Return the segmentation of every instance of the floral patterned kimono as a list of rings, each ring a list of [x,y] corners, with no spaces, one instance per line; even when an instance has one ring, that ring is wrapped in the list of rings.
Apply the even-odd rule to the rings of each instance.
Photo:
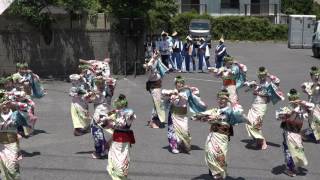
[[[7,113],[1,112],[0,117],[0,143],[5,147],[0,153],[0,164],[1,180],[20,180],[20,174],[18,161],[22,158],[19,155],[19,142],[17,134],[17,127],[22,126],[28,126],[27,122],[23,117],[22,119],[19,111],[13,111],[11,110]],[[12,104],[14,104],[18,110],[25,110],[28,106],[25,104],[16,102]]]
[[[42,84],[40,81],[40,80],[39,76],[31,72],[24,74],[23,75],[18,72],[18,73],[13,74],[13,78],[16,82],[24,84],[24,89],[28,95],[29,95],[33,98],[42,98],[46,94]]]
[[[273,76],[269,76],[273,78],[268,78],[268,79],[265,83],[261,84],[261,83],[256,86],[253,91],[254,97],[255,95],[254,101],[250,109],[249,110],[247,117],[248,117],[248,124],[246,124],[246,128],[249,135],[250,136],[255,139],[265,139],[262,133],[263,117],[265,116],[267,109],[267,105],[270,101],[272,95],[274,95],[268,92],[268,87],[269,87],[271,83],[277,83],[280,81],[277,77]]]
[[[302,101],[303,105],[299,105],[295,107],[291,106],[281,108],[280,110],[276,111],[276,118],[282,121],[281,126],[283,130],[283,139],[284,137],[283,145],[283,149],[285,158],[285,162],[287,167],[290,171],[294,171],[297,167],[306,166],[308,162],[305,155],[302,138],[300,133],[303,125],[303,120],[307,120],[308,116],[314,107],[314,104]]]
[[[109,112],[110,106],[107,102],[107,93],[106,91],[100,92],[101,91],[96,91],[93,96],[90,97],[91,101],[94,105],[94,114],[92,120],[90,124],[91,132],[92,137],[93,137],[95,149],[95,155],[99,157],[101,157],[105,156],[108,149],[107,142],[105,137],[104,128],[98,123],[100,122],[107,117]],[[106,129],[107,136],[110,138],[113,132],[109,129]],[[85,97],[87,96],[89,95],[85,95]]]
[[[308,94],[310,102],[315,104],[315,107],[313,111],[308,120],[310,128],[311,129],[307,129],[305,135],[309,136],[312,140],[313,139],[317,141],[320,141],[320,87],[319,83],[317,86],[315,83],[311,82],[307,82],[302,85],[304,92],[306,92]]]
[[[107,170],[109,174],[113,180],[125,180],[127,179],[130,162],[130,152],[131,144],[135,143],[133,132],[130,128],[133,121],[137,118],[133,110],[128,108],[123,108],[115,111],[115,115],[113,120],[108,126],[114,129],[113,139],[108,155],[108,163]]]
[[[225,178],[227,174],[227,166],[226,159],[230,138],[233,134],[233,130],[232,126],[236,124],[246,122],[246,117],[242,114],[243,110],[240,105],[235,105],[233,106],[229,105],[223,108],[214,108],[206,111],[202,113],[200,113],[193,117],[194,120],[198,120],[207,122],[211,125],[209,134],[206,141],[205,148],[205,157],[206,163],[209,169],[213,176],[218,175]],[[209,115],[215,118],[213,119],[208,119],[207,117]]]
[[[223,67],[219,68],[217,72],[216,71],[217,76],[221,77],[223,81],[223,89],[226,89],[230,95],[230,99],[233,104],[236,103],[238,103],[238,99],[237,84],[237,78],[240,72],[240,71],[239,67],[235,64],[234,64],[230,67],[232,68]]]
[[[164,123],[165,121],[165,109],[163,101],[161,98],[161,83],[162,79],[167,71],[168,71],[167,67],[162,63],[160,58],[159,58],[155,60],[151,59],[146,68],[148,72],[148,79],[146,87],[148,92],[149,91],[152,97],[153,103],[154,105],[152,113],[152,120],[155,124],[160,125],[160,123]]]
[[[83,86],[74,84],[74,85],[70,90],[69,94],[72,98],[71,109],[71,115],[74,129],[78,128],[85,129],[89,127],[90,122],[89,111],[88,112],[89,107],[87,102],[84,97],[84,94],[86,94],[86,91]]]
[[[191,149],[191,136],[189,131],[188,122],[188,106],[192,113],[197,113],[202,112],[206,110],[206,104],[201,101],[200,97],[196,95],[198,91],[199,92],[197,88],[185,88],[179,91],[177,89],[173,90],[162,90],[162,96],[169,101],[170,107],[168,119],[168,139],[170,147],[172,151],[180,149],[188,153]]]

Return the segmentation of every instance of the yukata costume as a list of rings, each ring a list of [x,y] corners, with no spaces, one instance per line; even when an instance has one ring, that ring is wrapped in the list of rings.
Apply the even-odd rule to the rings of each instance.
[[[84,96],[87,92],[88,91],[84,88],[85,84],[81,81],[81,76],[77,74],[73,74],[69,77],[72,83],[72,87],[69,92],[69,94],[72,98],[71,109],[71,116],[74,129],[74,135],[79,136],[79,135],[83,135],[85,132],[89,127],[90,122],[89,111],[89,107],[87,102]]]
[[[303,91],[307,94],[309,98],[309,102],[313,103],[315,105],[314,109],[309,117],[308,121],[309,125],[309,128],[303,131],[304,136],[319,143],[320,143],[320,70],[316,67],[312,67],[311,70],[310,74],[313,80],[313,82],[306,82],[302,84],[302,87]]]
[[[233,63],[233,57],[225,57],[224,60],[226,62],[232,62],[232,63],[231,67],[224,66],[216,70],[214,73],[223,80],[223,89],[225,89],[228,91],[230,98],[230,100],[233,104],[238,103],[237,81],[240,73],[240,69],[239,66]],[[240,88],[240,85],[239,86]]]
[[[108,161],[107,170],[109,174],[113,180],[126,180],[128,176],[128,172],[130,164],[130,154],[131,144],[135,144],[134,133],[130,128],[133,121],[137,118],[133,110],[127,107],[128,103],[124,95],[120,95],[118,99],[115,101],[115,105],[116,109],[114,112],[115,114],[111,120],[107,123],[107,127],[110,127],[114,129],[111,146],[108,155]]]
[[[199,90],[194,87],[187,87],[179,90],[176,89],[172,90],[162,90],[162,95],[169,105],[170,103],[170,108],[168,118],[168,139],[170,148],[173,153],[178,153],[181,151],[188,153],[191,149],[191,136],[189,131],[188,122],[188,106],[191,113],[197,113],[202,112],[206,110],[206,103],[202,102],[199,96]],[[175,80],[175,83],[180,83],[184,84],[185,80],[181,77],[178,76]]]
[[[205,160],[207,165],[209,169],[209,173],[216,179],[221,179],[226,178],[227,174],[227,158],[228,146],[231,136],[233,136],[233,125],[240,123],[247,122],[246,117],[242,114],[243,110],[241,106],[237,104],[232,105],[228,102],[225,107],[215,108],[206,111],[193,116],[192,120],[199,120],[204,122],[208,122],[210,125],[210,132],[206,139],[205,148]],[[228,99],[228,94],[225,90],[218,93],[218,98],[223,98]]]
[[[151,121],[149,122],[149,126],[152,127],[154,126],[152,125],[156,125],[157,127],[162,126],[165,121],[165,115],[166,117],[165,109],[163,101],[161,97],[161,93],[162,79],[168,70],[166,66],[162,63],[160,57],[153,57],[149,62],[145,64],[145,67],[148,73],[148,80],[146,84],[146,90],[151,94],[154,106],[153,108]]]
[[[0,110],[0,142],[3,146],[3,150],[0,151],[0,164],[1,180],[20,180],[20,173],[18,161],[21,160],[21,156],[19,156],[19,141],[17,133],[17,127],[22,126],[28,126],[24,118],[19,117],[21,116],[18,110],[23,110],[27,109],[27,105],[22,103],[16,102],[11,102],[14,107],[15,105],[16,112],[10,109],[7,111],[3,111],[3,107],[5,103],[5,96],[0,91],[1,96],[0,105],[1,109]]]
[[[99,86],[96,86],[96,90],[94,92],[90,92],[84,95],[84,98],[88,101],[93,103],[94,109],[94,115],[92,119],[90,124],[91,134],[94,141],[95,152],[92,155],[93,158],[100,158],[106,156],[106,153],[109,147],[105,137],[104,128],[98,123],[103,120],[102,119],[106,118],[110,108],[110,104],[108,104],[107,99],[107,93],[105,87],[105,82],[102,78],[102,77],[98,78],[98,76],[95,80],[95,84],[102,84],[102,89],[98,89]],[[111,137],[112,135],[112,131],[110,131],[106,130],[107,136],[107,137]]]
[[[279,91],[276,85],[274,84],[278,84],[280,83],[280,79],[273,75],[268,74],[266,69],[264,68],[260,68],[258,72],[258,76],[265,76],[266,80],[265,81],[258,84],[254,81],[247,83],[246,84],[253,89],[254,100],[252,105],[248,112],[248,123],[246,124],[246,128],[249,136],[253,138],[255,140],[257,140],[257,144],[258,148],[262,148],[263,145],[266,149],[265,138],[262,133],[262,131],[263,119],[267,111],[267,106],[269,102],[273,99],[278,98],[278,101],[271,101],[275,104],[280,100],[284,100],[283,96],[274,97],[277,95],[273,93],[270,93],[270,88],[274,88],[277,91]]]
[[[28,137],[31,135],[32,135],[35,125],[35,124],[38,119],[34,112],[35,106],[35,104],[33,100],[23,91],[16,91],[12,93],[9,93],[9,98],[14,101],[17,102],[19,102],[27,105],[27,107],[22,110],[19,110],[20,118],[23,118],[28,124],[27,126],[23,126],[19,127],[18,128],[20,134],[26,137]]]
[[[42,98],[46,94],[42,84],[40,80],[39,76],[33,73],[29,70],[24,70],[27,72],[23,73],[18,72],[12,75],[12,78],[14,82],[17,82],[23,84],[23,90],[29,95],[33,98]],[[17,63],[17,68],[27,69],[28,68],[28,64],[26,63],[23,64]]]
[[[314,107],[314,104],[305,101],[301,101],[295,104],[291,103],[290,106],[284,107],[276,111],[276,118],[281,121],[281,127],[283,130],[283,149],[285,160],[285,164],[288,169],[284,172],[290,176],[294,176],[299,169],[298,167],[307,166],[308,162],[305,155],[301,132],[303,125],[303,120],[307,120],[308,116]],[[288,93],[288,97],[289,101],[294,101],[299,99],[299,94],[295,91],[290,90],[290,93]]]

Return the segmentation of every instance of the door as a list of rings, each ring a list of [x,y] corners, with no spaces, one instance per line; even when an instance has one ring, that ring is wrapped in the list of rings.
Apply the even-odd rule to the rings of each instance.
[[[303,44],[303,17],[290,17],[289,22],[289,47],[292,48],[302,48]]]
[[[314,17],[304,17],[303,30],[303,48],[311,48],[312,46],[312,38],[315,25],[316,21],[316,18]]]

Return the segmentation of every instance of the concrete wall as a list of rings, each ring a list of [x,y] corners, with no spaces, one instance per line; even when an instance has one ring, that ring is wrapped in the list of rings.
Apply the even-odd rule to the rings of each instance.
[[[26,22],[16,18],[0,16],[0,73],[11,73],[15,71],[15,63],[21,61],[25,61],[29,63],[31,68],[37,73],[42,76],[64,77],[77,71],[78,61],[79,58],[86,59],[97,59],[102,60],[108,55],[112,60],[111,67],[114,74],[125,74],[124,63],[127,60],[128,68],[127,73],[133,72],[132,67],[137,59],[142,62],[143,48],[143,35],[134,38],[121,34],[116,31],[111,31],[110,22],[111,20],[102,13],[97,16],[79,16],[72,20],[69,16],[59,16],[55,17],[55,23],[52,24],[52,28],[42,32],[31,26]],[[132,47],[138,45],[138,50]],[[127,38],[127,52],[126,49],[126,40]],[[50,43],[45,41],[51,39]],[[45,34],[50,38],[45,38]]]

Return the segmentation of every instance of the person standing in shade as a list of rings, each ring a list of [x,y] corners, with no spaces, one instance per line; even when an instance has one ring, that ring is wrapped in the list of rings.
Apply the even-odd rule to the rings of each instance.
[[[198,62],[199,68],[198,66],[199,72],[204,72],[203,69],[203,68],[205,64],[208,68],[208,64],[207,66],[205,58],[207,43],[204,41],[206,40],[202,37],[200,40],[200,45],[198,49],[198,56],[199,64]]]
[[[172,36],[173,40],[172,51],[173,51],[172,54],[172,60],[174,64],[175,62],[177,69],[177,71],[181,72],[182,62],[181,52],[183,47],[183,45],[178,36],[178,34],[175,30],[175,32],[173,32]]]
[[[191,62],[189,61],[192,61],[193,51],[194,50],[193,45],[192,38],[189,36],[186,37],[187,42],[184,45],[184,49],[185,63],[186,71],[189,72],[190,72],[190,64]]]
[[[216,47],[215,51],[216,57],[215,61],[216,65],[216,68],[219,68],[223,66],[224,65],[223,62],[225,55],[227,55],[226,47],[225,47],[224,43],[224,39],[222,36],[219,41],[219,43]]]
[[[170,54],[170,50],[168,38],[168,33],[167,33],[163,31],[161,34],[162,39],[161,40],[159,43],[159,49],[161,56],[162,63],[168,68],[169,68]]]

